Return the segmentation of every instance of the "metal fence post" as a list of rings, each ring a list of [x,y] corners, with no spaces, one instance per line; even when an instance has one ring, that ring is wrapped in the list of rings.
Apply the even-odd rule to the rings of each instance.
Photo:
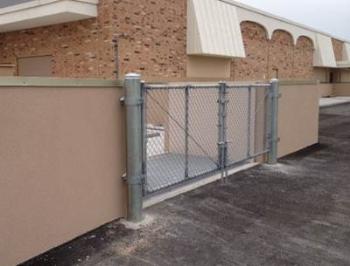
[[[277,79],[271,79],[270,81],[270,85],[271,85],[269,93],[271,107],[270,105],[270,112],[269,143],[269,150],[267,162],[269,164],[276,164],[277,162],[277,151],[279,138],[278,137],[278,104],[280,95],[279,92],[279,80]]]
[[[251,140],[252,136],[251,132],[252,122],[252,88],[250,85],[248,88],[248,123],[247,128],[248,126],[247,134],[248,132],[247,141],[247,157],[249,158],[251,155]]]
[[[140,222],[142,219],[142,164],[143,160],[142,145],[142,116],[141,109],[142,105],[140,75],[131,73],[125,75],[124,81],[125,93],[125,99],[124,103],[126,107],[126,121],[127,143],[127,175],[128,197],[127,219],[132,222]]]
[[[221,178],[224,179],[225,175],[225,171],[227,164],[227,147],[226,130],[227,126],[226,125],[226,118],[227,114],[226,105],[227,100],[226,97],[226,92],[227,88],[226,83],[222,82],[219,83],[218,98],[218,162],[221,172]]]
[[[186,180],[189,176],[189,88],[188,84],[185,88],[185,178]]]
[[[142,81],[141,84],[141,97],[143,101],[142,102],[141,110],[142,114],[141,120],[142,130],[142,178],[142,182],[143,196],[146,196],[148,191],[147,172],[147,96],[146,85],[144,81]]]

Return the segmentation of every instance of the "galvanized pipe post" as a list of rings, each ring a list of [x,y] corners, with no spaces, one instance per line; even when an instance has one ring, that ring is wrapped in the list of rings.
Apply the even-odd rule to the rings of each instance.
[[[221,178],[224,179],[225,175],[225,171],[227,164],[227,145],[226,128],[227,130],[226,121],[227,114],[226,105],[227,101],[226,97],[227,93],[227,86],[225,82],[220,82],[219,84],[218,97],[218,162],[221,172]]]
[[[188,179],[189,177],[189,91],[190,87],[188,84],[185,88],[185,98],[184,96],[185,102],[185,144],[185,179]]]
[[[146,196],[148,191],[147,172],[147,92],[146,85],[144,81],[142,81],[141,84],[141,92],[142,104],[141,109],[142,115],[141,119],[142,119],[141,123],[142,127],[142,177],[142,182],[143,196]]]
[[[269,91],[270,103],[270,115],[269,136],[269,151],[267,161],[268,164],[277,164],[277,151],[279,139],[278,136],[278,104],[280,96],[279,89],[279,80],[277,79],[272,79],[271,78],[270,83],[271,86]]]
[[[142,218],[142,166],[143,160],[142,141],[143,137],[142,132],[143,132],[142,125],[142,105],[143,101],[141,97],[142,94],[140,80],[140,75],[131,73],[125,75],[124,79],[125,95],[125,99],[124,103],[126,107],[126,122],[127,144],[127,176],[128,200],[127,219],[132,222],[141,222]]]
[[[247,155],[248,159],[250,157],[252,152],[251,151],[251,146],[252,141],[251,140],[252,136],[251,132],[252,124],[252,86],[249,86],[248,89],[248,123],[247,127],[248,131],[247,142]]]

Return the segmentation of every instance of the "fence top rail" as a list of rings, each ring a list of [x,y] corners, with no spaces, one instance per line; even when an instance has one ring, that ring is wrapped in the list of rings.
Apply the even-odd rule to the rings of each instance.
[[[149,84],[145,83],[145,88],[148,89],[186,89],[184,88],[193,89],[218,89],[221,83],[200,84]],[[271,84],[262,84],[258,83],[246,84],[235,84],[225,83],[228,89],[233,89],[254,88],[267,88],[271,86]]]
[[[272,85],[270,84],[227,84],[227,88],[235,88],[239,89],[240,88],[268,88]]]
[[[145,84],[145,87],[148,89],[183,89],[187,88],[191,89],[200,88],[214,89],[219,87],[219,84]]]

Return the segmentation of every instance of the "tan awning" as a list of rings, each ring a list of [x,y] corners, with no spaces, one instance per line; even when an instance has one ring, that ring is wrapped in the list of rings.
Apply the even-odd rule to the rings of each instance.
[[[350,69],[350,61],[338,61],[337,64],[337,68],[342,69]]]
[[[316,33],[316,47],[314,55],[314,66],[319,67],[325,67],[336,68],[337,66],[331,38],[328,36]]]
[[[350,61],[350,43],[345,42],[343,48],[343,61]]]
[[[214,0],[188,0],[188,22],[187,45],[187,53],[190,55],[201,55],[227,57],[245,57],[245,53],[241,31],[237,15],[236,7],[220,1]]]

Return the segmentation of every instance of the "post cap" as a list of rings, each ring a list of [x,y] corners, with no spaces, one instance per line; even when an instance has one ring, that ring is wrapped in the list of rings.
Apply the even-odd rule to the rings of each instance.
[[[127,79],[140,79],[141,75],[136,73],[127,73],[124,78]]]
[[[279,80],[275,78],[272,79],[271,78],[269,83],[271,84],[274,83],[279,83]]]

